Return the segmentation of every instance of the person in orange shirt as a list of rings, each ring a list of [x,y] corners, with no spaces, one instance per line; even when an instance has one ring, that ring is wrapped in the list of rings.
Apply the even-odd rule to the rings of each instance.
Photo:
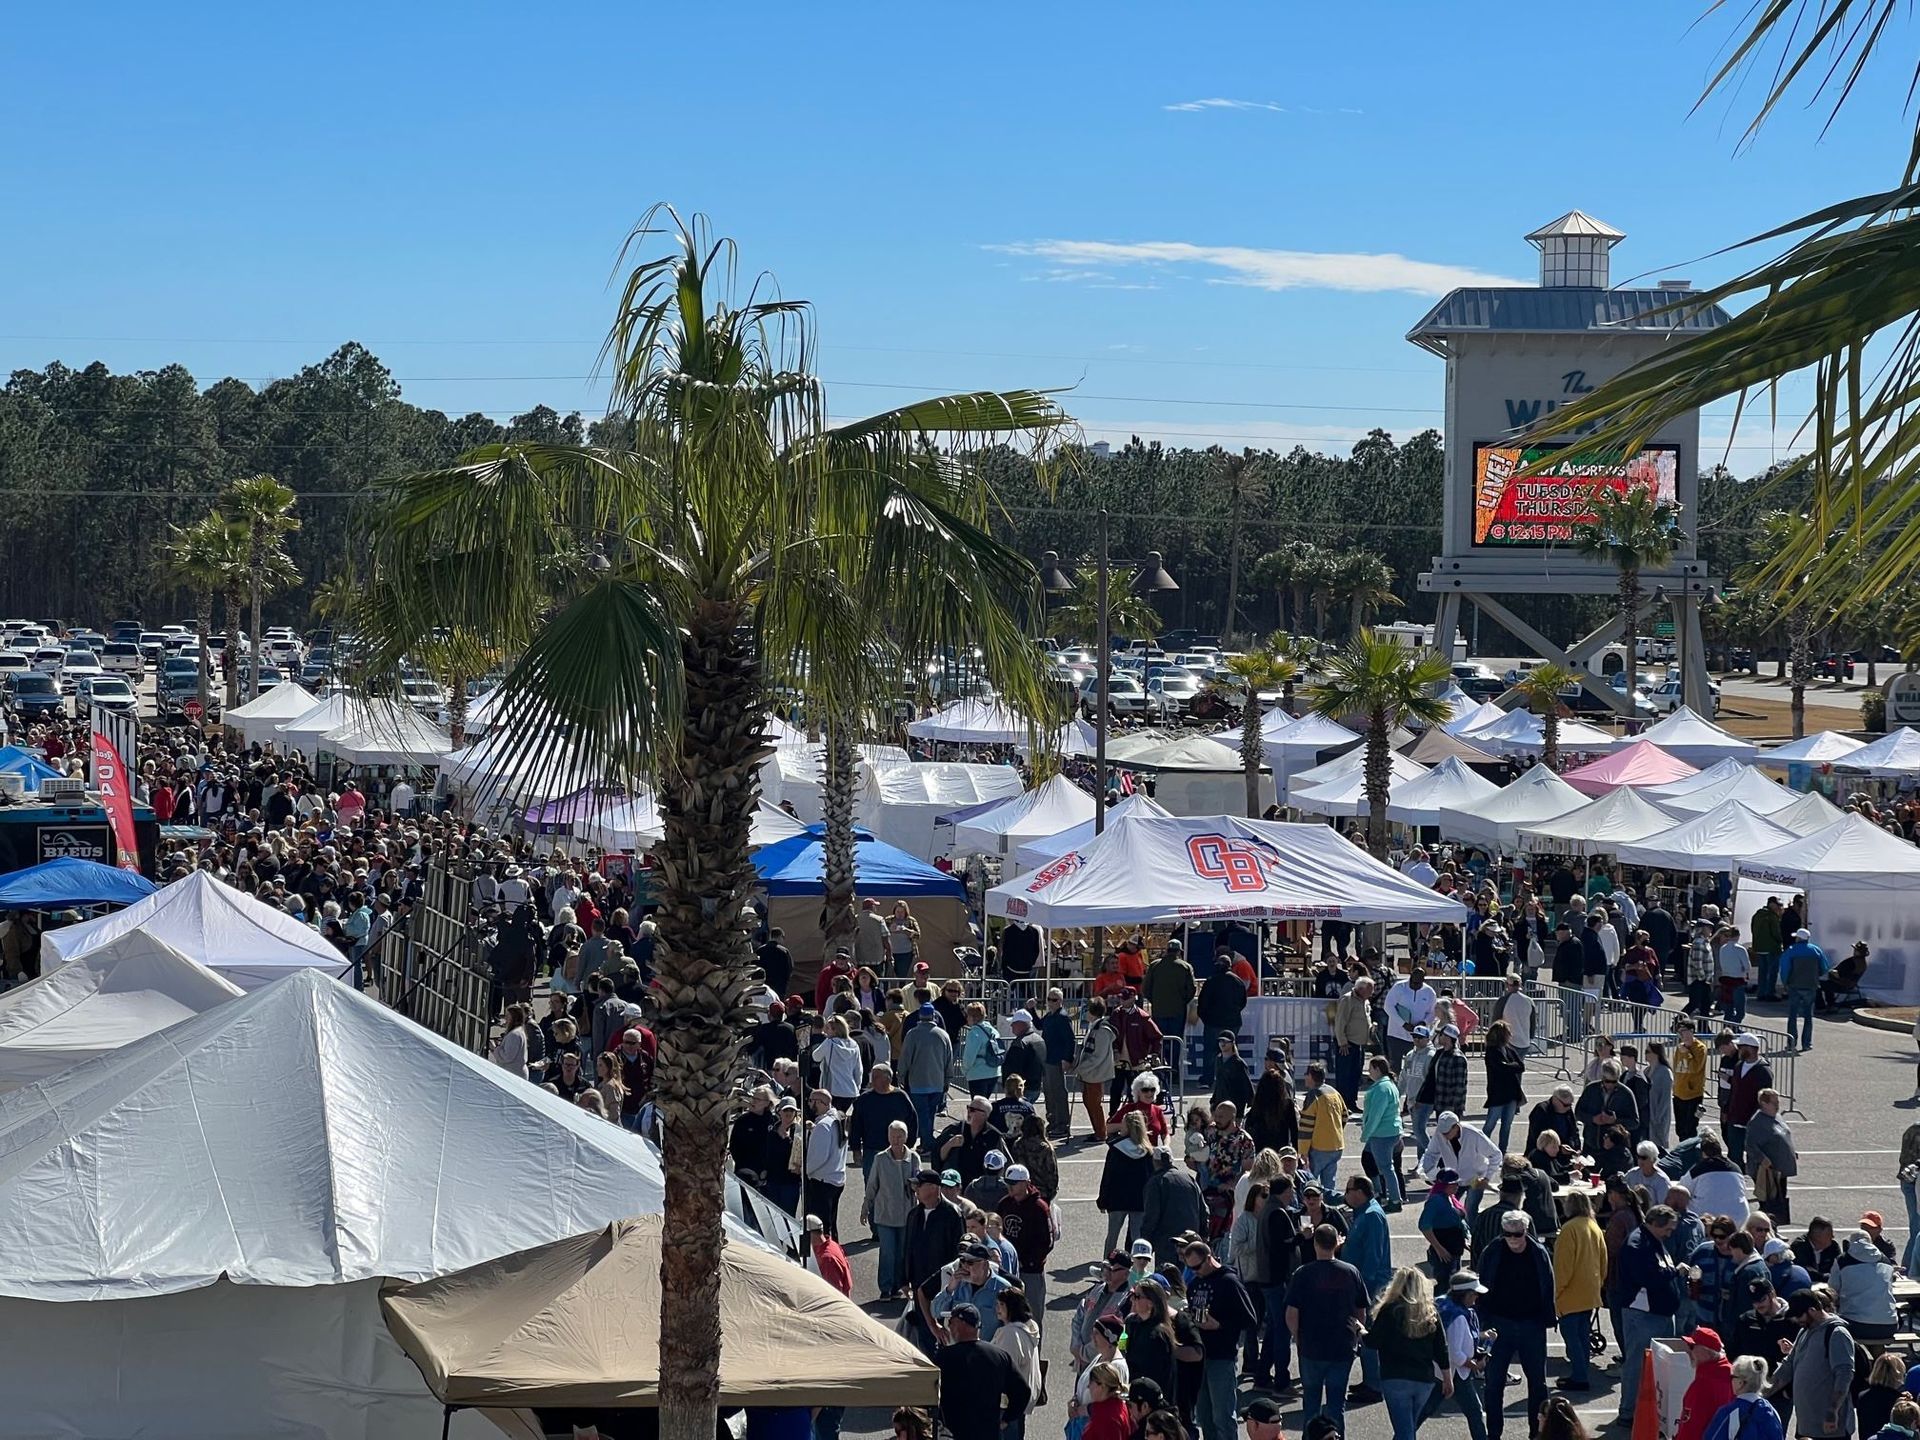
[[[1115,949],[1115,957],[1124,983],[1137,989],[1141,987],[1146,973],[1146,960],[1142,943],[1136,938],[1125,941]]]

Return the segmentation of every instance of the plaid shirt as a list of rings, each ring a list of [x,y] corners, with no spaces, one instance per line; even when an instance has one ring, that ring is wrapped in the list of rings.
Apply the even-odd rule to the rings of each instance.
[[[1468,1068],[1465,1056],[1457,1052],[1441,1053],[1436,1051],[1431,1062],[1426,1083],[1431,1083],[1432,1105],[1436,1113],[1450,1110],[1459,1113],[1465,1110],[1467,1098]]]
[[[1690,983],[1710,983],[1716,978],[1717,966],[1711,939],[1703,935],[1697,935],[1690,941],[1686,974]]]

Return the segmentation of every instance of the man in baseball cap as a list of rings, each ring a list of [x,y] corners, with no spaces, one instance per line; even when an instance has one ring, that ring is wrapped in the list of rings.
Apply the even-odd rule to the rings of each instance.
[[[1718,1331],[1704,1326],[1697,1326],[1681,1338],[1693,1365],[1693,1377],[1684,1394],[1681,1416],[1674,1440],[1703,1440],[1707,1427],[1721,1408],[1733,1400],[1731,1364]]]
[[[1813,942],[1810,931],[1803,927],[1794,932],[1792,941],[1781,956],[1780,966],[1786,994],[1788,1044],[1794,1043],[1797,1019],[1801,1027],[1800,1050],[1812,1049],[1813,1016],[1817,1003],[1820,983],[1832,968],[1825,952]]]
[[[1031,1305],[1036,1323],[1044,1330],[1047,1287],[1046,1263],[1053,1245],[1051,1213],[1049,1203],[1032,1182],[1027,1166],[1015,1164],[1008,1167],[1005,1173],[1007,1192],[998,1207],[1002,1222],[1002,1232],[1018,1256],[1020,1283]]]
[[[1246,1440],[1285,1440],[1281,1425],[1281,1407],[1271,1399],[1259,1398],[1251,1401],[1240,1411],[1243,1422]]]

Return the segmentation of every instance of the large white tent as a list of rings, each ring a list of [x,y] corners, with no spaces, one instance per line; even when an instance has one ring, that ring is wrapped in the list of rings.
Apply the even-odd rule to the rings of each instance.
[[[1355,816],[1369,814],[1371,806],[1366,791],[1366,775],[1363,767],[1324,784],[1289,792],[1289,803],[1292,808],[1306,814],[1329,816]],[[1433,772],[1405,781],[1389,778],[1388,794],[1389,804],[1402,794],[1404,787],[1426,780]]]
[[[1665,717],[1647,728],[1639,738],[1655,744],[1668,753],[1696,766],[1704,767],[1725,759],[1752,761],[1759,753],[1758,746],[1723,729],[1682,704]]]
[[[872,832],[874,837],[923,860],[930,860],[939,849],[935,820],[947,812],[996,800],[1012,803],[1023,794],[1024,784],[1019,769],[1007,765],[921,762],[875,768],[864,774],[856,809],[860,824]]]
[[[1499,792],[1471,804],[1444,810],[1438,823],[1445,837],[1511,850],[1518,842],[1519,832],[1588,805],[1590,800],[1542,764],[1536,764]]]
[[[350,976],[352,965],[314,929],[220,881],[204,870],[197,870],[131,906],[85,923],[48,931],[41,937],[43,971],[78,959],[129,933],[148,933],[244,990],[254,990],[299,969],[316,968],[333,978]]]
[[[1387,815],[1393,822],[1417,826],[1438,826],[1447,810],[1469,807],[1498,793],[1500,787],[1475,771],[1457,757],[1449,757],[1435,766],[1426,774],[1390,787]]]
[[[911,737],[947,742],[983,745],[1024,743],[1031,734],[1029,724],[997,699],[963,698],[907,725],[906,731]]]
[[[1664,803],[1667,799],[1706,790],[1737,779],[1749,769],[1744,762],[1728,757],[1690,775],[1676,780],[1640,787],[1643,794],[1657,803]]]
[[[1734,917],[1742,925],[1772,895],[1805,894],[1819,943],[1835,961],[1858,939],[1867,942],[1871,952],[1863,990],[1884,1003],[1910,1005],[1920,1002],[1920,849],[1856,814],[1845,814],[1830,827],[1740,861],[1737,871]]]
[[[1822,765],[1835,763],[1847,758],[1862,748],[1865,742],[1840,732],[1823,730],[1762,752],[1755,763],[1766,766],[1785,767],[1794,764]]]
[[[1348,750],[1321,764],[1296,773],[1288,779],[1287,789],[1290,804],[1294,796],[1341,781],[1364,768],[1366,756],[1365,746]],[[1397,751],[1390,752],[1390,785],[1416,779],[1427,773],[1429,768]]]
[[[1482,701],[1474,709],[1464,712],[1446,723],[1444,727],[1448,732],[1462,738],[1470,738],[1504,720],[1509,712],[1492,702]]]
[[[1910,777],[1920,775],[1920,732],[1903,726],[1864,746],[1834,763],[1840,771],[1882,778]]]
[[[571,837],[579,844],[609,852],[643,852],[664,835],[664,824],[654,795],[650,792],[643,795],[622,799],[570,824]],[[750,845],[756,848],[805,832],[804,824],[762,800],[751,818]]]
[[[394,701],[377,701],[361,720],[351,721],[321,737],[317,748],[353,765],[418,766],[440,763],[453,749],[449,736],[411,707]]]
[[[1336,720],[1311,711],[1297,718],[1289,717],[1284,710],[1274,710],[1262,719],[1262,749],[1264,762],[1274,771],[1276,788],[1284,788],[1294,775],[1313,767],[1330,751],[1343,752],[1363,742],[1363,737]],[[1239,738],[1237,732],[1227,732],[1215,737],[1237,749]]]
[[[1020,844],[1015,851],[1016,870],[1022,872],[1036,868],[1063,854],[1084,847],[1096,834],[1094,819],[1090,818],[1066,830]],[[1171,813],[1142,791],[1123,798],[1108,809],[1103,828],[1109,828],[1122,819],[1137,815],[1169,819]]]
[[[225,711],[221,723],[237,732],[248,745],[281,741],[276,728],[313,710],[321,701],[296,682],[288,680],[272,687],[250,701]]]
[[[33,1435],[246,1437],[298,1433],[358,1440],[420,1440],[440,1433],[442,1411],[383,1323],[377,1300],[383,1280],[425,1279],[661,1208],[663,1185],[657,1160],[643,1141],[436,1036],[354,991],[307,971],[0,1099],[0,1321],[8,1337],[7,1429]],[[480,1419],[455,1416],[453,1434],[496,1434]]]
[[[1129,754],[1117,763],[1151,777],[1154,797],[1174,815],[1210,815],[1246,809],[1243,760],[1235,749],[1197,733]],[[1258,779],[1259,803],[1263,808],[1275,798],[1272,772],[1263,769]]]
[[[1840,820],[1846,813],[1815,791],[1809,791],[1799,795],[1793,802],[1782,808],[1768,813],[1768,818],[1775,824],[1787,829],[1800,836],[1815,834]]]
[[[310,753],[325,735],[364,722],[371,714],[368,703],[343,690],[338,690],[316,701],[310,709],[273,727],[282,749],[297,748]]]
[[[1678,795],[1654,795],[1655,802],[1668,811],[1683,818],[1707,812],[1730,800],[1735,801],[1758,814],[1769,815],[1794,803],[1800,796],[1755,769],[1742,764],[1738,773],[1713,785]]]
[[[1743,859],[1798,839],[1791,831],[1775,824],[1737,799],[1727,799],[1711,810],[1669,830],[1615,846],[1615,853],[1626,863],[1644,866],[1662,866],[1682,871],[1715,873],[1729,871]]]
[[[1254,821],[1231,815],[1192,817],[1123,819],[1083,847],[1061,856],[1039,871],[1010,880],[987,892],[987,913],[1023,919],[1045,928],[1115,925],[1215,918],[1278,919],[1304,918],[1339,919],[1359,923],[1461,921],[1466,909],[1390,868],[1324,825]]]
[[[238,997],[246,992],[149,934],[137,930],[110,941],[84,956],[0,995],[0,1093],[36,1082],[78,1063],[122,1047]]]
[[[823,818],[821,788],[824,772],[824,744],[813,743],[777,745],[760,767],[761,795],[776,807],[791,803],[798,817],[806,824],[820,823]],[[864,743],[856,748],[862,793],[870,787],[874,773],[889,766],[913,764],[911,757],[901,747]]]
[[[1096,805],[1094,797],[1065,776],[1057,774],[1038,787],[959,823],[955,828],[951,853],[956,857],[977,854],[1013,855],[1021,844],[1051,836],[1092,819]]]
[[[1676,820],[1633,787],[1621,786],[1588,804],[1554,818],[1521,828],[1518,838],[1521,847],[1532,853],[1612,854],[1620,843],[1636,841],[1674,829]]]
[[[1514,710],[1493,724],[1460,732],[1475,744],[1498,754],[1512,757],[1540,754],[1545,749],[1544,723],[1541,717],[1528,710]],[[1564,718],[1558,722],[1557,743],[1562,755],[1610,752],[1619,742],[1618,737],[1575,718]]]

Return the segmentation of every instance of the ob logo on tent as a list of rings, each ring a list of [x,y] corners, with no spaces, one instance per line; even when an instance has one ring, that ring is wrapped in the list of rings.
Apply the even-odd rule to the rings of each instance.
[[[1218,834],[1202,834],[1188,838],[1187,851],[1193,871],[1199,878],[1220,882],[1231,893],[1247,893],[1267,890],[1271,879],[1277,879],[1280,871],[1280,858],[1276,851],[1255,841]]]

